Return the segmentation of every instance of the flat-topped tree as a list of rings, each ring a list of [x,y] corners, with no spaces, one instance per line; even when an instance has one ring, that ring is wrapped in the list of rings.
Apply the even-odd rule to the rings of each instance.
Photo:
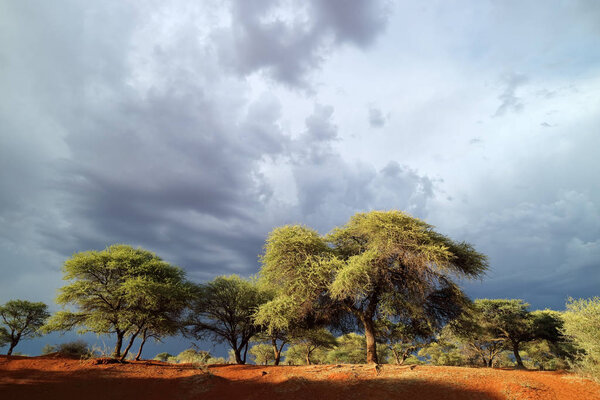
[[[50,315],[47,309],[47,305],[41,302],[31,302],[23,300],[11,300],[0,307],[0,347],[9,344],[7,355],[11,355],[15,347],[21,340],[33,338],[41,335],[40,329]]]
[[[64,275],[63,279],[72,282],[58,290],[57,303],[66,306],[72,305],[76,309],[59,311],[50,319],[45,327],[46,331],[65,330],[80,327],[80,332],[94,332],[98,334],[116,334],[116,343],[113,356],[122,358],[121,349],[124,338],[129,335],[129,349],[135,338],[147,328],[168,335],[173,330],[163,329],[165,324],[171,324],[185,306],[190,297],[191,290],[181,269],[171,265],[150,251],[125,245],[116,244],[101,251],[91,251],[76,253],[64,263],[63,269]]]
[[[283,328],[292,321],[297,320],[312,312],[338,312],[341,308],[354,317],[366,334],[367,362],[377,364],[375,320],[387,319],[393,322],[405,318],[425,319],[435,328],[458,315],[468,300],[457,285],[452,281],[452,277],[475,278],[482,276],[488,266],[486,257],[466,242],[456,242],[434,230],[431,225],[400,211],[374,211],[354,215],[347,224],[322,237],[313,230],[300,226],[285,226],[274,230],[268,238],[262,260],[261,279],[280,289],[279,295],[260,309],[256,315],[272,329]]]

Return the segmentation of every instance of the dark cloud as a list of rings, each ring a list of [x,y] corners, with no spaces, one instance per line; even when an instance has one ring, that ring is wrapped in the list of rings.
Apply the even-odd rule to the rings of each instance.
[[[361,0],[348,2],[338,0],[326,1],[313,0],[304,2],[269,0],[253,2],[241,0],[231,1],[231,26],[220,30],[214,36],[222,64],[242,75],[246,75],[258,71],[263,71],[274,80],[293,87],[308,88],[308,76],[310,72],[319,67],[333,48],[332,44],[349,44],[364,48],[372,44],[376,37],[386,28],[388,6],[382,1]]]

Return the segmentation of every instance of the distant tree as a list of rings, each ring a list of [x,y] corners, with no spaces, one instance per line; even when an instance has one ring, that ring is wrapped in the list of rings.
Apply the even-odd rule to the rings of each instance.
[[[174,356],[167,352],[160,352],[162,353],[158,353],[154,358],[154,360],[165,362],[167,362],[169,358],[173,357]]]
[[[258,332],[251,340],[260,344],[264,344],[268,346],[273,354],[272,358],[275,366],[280,364],[283,347],[288,343],[290,339],[287,331],[275,330],[270,331],[267,330]],[[261,347],[261,350],[265,347]]]
[[[349,333],[341,336],[336,339],[336,343],[331,350],[328,351],[327,358],[327,362],[334,364],[342,363],[355,364],[366,363],[366,344],[364,336],[356,333]]]
[[[457,318],[447,325],[446,329],[450,335],[466,345],[471,351],[475,353],[485,367],[492,367],[495,359],[505,348],[506,338],[499,336],[492,321],[486,319],[490,316],[484,312],[486,303],[476,299],[471,308],[467,309]]]
[[[258,343],[251,347],[249,351],[254,360],[255,364],[260,365],[267,365],[274,361],[274,355],[273,350],[271,345],[264,343]]]
[[[4,345],[9,344],[7,355],[12,355],[14,349],[21,340],[23,340],[41,336],[40,328],[42,327],[50,315],[47,309],[47,305],[41,302],[31,302],[24,300],[11,300],[0,307],[0,336],[0,342],[4,342]]]
[[[429,344],[426,346],[420,349],[418,353],[419,357],[426,359],[431,364],[441,366],[462,366],[467,364],[464,356],[460,348],[454,343],[442,340],[438,340]]]
[[[506,347],[512,350],[518,368],[525,368],[520,353],[520,349],[523,344],[531,341],[543,339],[553,342],[560,340],[560,334],[559,330],[562,322],[558,316],[549,310],[532,312],[528,310],[529,305],[518,299],[479,299],[474,301],[478,314],[479,322],[485,337],[497,340],[503,340]]]
[[[269,299],[269,294],[261,290],[255,282],[242,279],[237,275],[216,277],[213,281],[197,286],[195,298],[191,304],[189,313],[186,323],[187,328],[186,334],[196,339],[200,340],[209,336],[219,343],[226,342],[234,352],[236,364],[245,364],[249,341],[261,329],[254,322],[254,315],[258,307]]]
[[[183,351],[176,356],[177,362],[180,363],[206,364],[212,357],[211,353],[207,351],[202,350],[198,350],[191,348]]]
[[[569,298],[566,307],[566,311],[563,315],[564,319],[564,324],[563,331],[565,335],[572,339],[576,346],[580,347],[583,351],[576,360],[576,366],[582,371],[600,381],[600,296],[587,299],[577,299]]]
[[[452,275],[465,278],[480,277],[487,268],[487,259],[465,242],[456,242],[434,231],[433,227],[400,211],[374,211],[354,215],[347,224],[323,238],[316,231],[300,226],[286,226],[276,229],[269,235],[262,258],[261,278],[273,286],[281,289],[277,297],[259,309],[263,319],[268,322],[271,328],[284,329],[293,321],[303,318],[309,313],[321,314],[338,313],[340,309],[353,316],[365,333],[367,362],[377,364],[376,337],[376,321],[383,318],[396,319],[409,317],[428,320],[436,328],[459,314],[467,298],[451,279]]]
[[[427,320],[421,319],[413,319],[395,322],[386,319],[382,319],[377,322],[376,326],[377,336],[393,355],[395,363],[401,365],[412,355],[419,351],[423,347],[429,344],[434,338],[434,330]]]
[[[117,338],[113,356],[124,359],[135,338],[146,328],[152,330],[164,322],[170,324],[180,310],[189,291],[189,285],[185,280],[184,272],[179,268],[171,265],[150,251],[125,245],[116,244],[101,251],[91,251],[76,253],[63,264],[64,279],[72,282],[61,288],[56,302],[64,306],[75,305],[76,311],[64,310],[57,313],[49,320],[45,331],[66,330],[79,326],[82,333],[91,331],[100,334],[115,334]],[[127,349],[122,355],[121,349],[127,334],[131,337]],[[169,334],[173,331],[165,330],[160,334]]]
[[[46,343],[42,349],[41,354],[41,355],[45,355],[53,353],[57,351],[57,346],[47,343],[47,345]]]
[[[336,339],[327,329],[320,328],[318,329],[310,329],[298,330],[294,332],[291,341],[292,346],[288,349],[288,353],[287,359],[293,353],[299,353],[303,355],[305,364],[310,365],[314,363],[311,357],[315,351],[320,350],[330,349],[337,344]]]
[[[63,355],[67,355],[72,357],[87,358],[93,355],[93,351],[89,348],[87,343],[82,340],[75,340],[73,341],[67,342],[57,345],[55,351]]]

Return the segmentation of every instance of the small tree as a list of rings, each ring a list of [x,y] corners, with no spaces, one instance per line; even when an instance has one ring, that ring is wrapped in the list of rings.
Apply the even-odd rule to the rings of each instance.
[[[460,317],[451,322],[446,329],[449,334],[468,347],[481,361],[484,367],[492,367],[495,359],[505,348],[506,339],[498,335],[492,322],[487,320],[488,314],[484,313],[486,303],[476,300],[471,308],[465,310]]]
[[[42,327],[50,315],[47,309],[47,305],[41,302],[31,302],[23,300],[11,300],[0,307],[0,319],[3,326],[0,326],[0,342],[4,341],[3,345],[9,344],[7,355],[11,355],[14,349],[21,340],[28,339],[41,336],[40,328]]]
[[[434,330],[427,320],[421,319],[413,319],[395,322],[386,319],[378,320],[376,327],[377,334],[379,338],[393,354],[395,363],[401,365],[412,355],[420,349],[430,343],[434,337]]]
[[[236,275],[216,277],[213,281],[197,286],[195,297],[191,305],[189,314],[186,321],[187,329],[186,333],[196,339],[200,340],[208,336],[220,343],[226,342],[234,352],[236,364],[245,364],[249,341],[261,329],[254,322],[254,314],[259,306],[268,300],[269,295],[260,289],[255,282],[245,280]]]
[[[271,345],[264,343],[258,343],[251,347],[249,351],[254,360],[255,364],[260,365],[267,365],[275,361],[273,350]]]
[[[179,268],[169,264],[150,251],[125,245],[112,245],[104,250],[75,253],[63,266],[64,275],[63,279],[72,282],[61,288],[56,302],[64,306],[72,305],[76,307],[76,311],[64,310],[57,313],[51,318],[44,329],[48,331],[61,330],[69,330],[77,326],[81,327],[79,333],[116,334],[116,343],[113,355],[124,359],[135,338],[147,327],[152,327],[156,321],[169,321],[186,302],[186,284],[183,271]],[[127,350],[121,355],[122,343],[128,334],[130,338]]]
[[[571,338],[575,344],[583,350],[583,351],[576,360],[576,365],[582,371],[600,381],[600,296],[588,299],[577,299],[569,298],[566,306],[567,310],[564,314],[564,326],[563,330],[564,334]]]
[[[292,349],[291,353],[299,353],[303,354],[306,365],[311,365],[313,362],[311,357],[314,352],[318,350],[330,349],[337,344],[336,338],[326,329],[322,328],[318,329],[304,329],[295,331],[291,339],[292,346],[288,350]]]

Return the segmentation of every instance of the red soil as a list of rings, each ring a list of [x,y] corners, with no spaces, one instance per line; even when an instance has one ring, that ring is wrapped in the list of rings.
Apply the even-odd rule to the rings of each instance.
[[[143,361],[124,364],[103,364],[93,360],[81,361],[52,355],[39,357],[0,356],[0,400],[55,399],[104,399],[158,399],[262,399],[310,400],[329,399],[425,399],[556,400],[600,400],[600,385],[569,373],[450,367],[418,366],[414,367],[385,365],[377,372],[373,366],[355,365],[281,366],[277,367],[222,365],[199,368],[189,365],[175,365],[152,361]]]

